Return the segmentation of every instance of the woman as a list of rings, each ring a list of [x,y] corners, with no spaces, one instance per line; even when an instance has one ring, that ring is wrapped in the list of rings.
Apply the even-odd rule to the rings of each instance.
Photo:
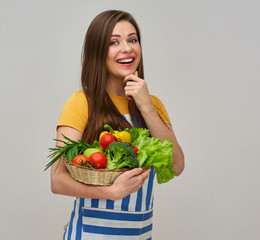
[[[62,134],[76,140],[81,139],[90,143],[97,139],[105,123],[109,124],[115,129],[120,129],[136,127],[145,127],[149,129],[152,136],[162,139],[166,138],[171,140],[174,145],[174,170],[181,174],[184,167],[184,159],[182,151],[173,132],[168,115],[161,101],[156,96],[150,96],[144,77],[139,28],[131,15],[121,11],[111,10],[99,14],[90,25],[85,38],[82,60],[82,70],[81,81],[83,90],[75,92],[65,105],[60,117],[57,129],[57,139],[63,139]],[[152,216],[153,194],[152,187],[154,175],[154,169],[141,173],[142,169],[137,168],[129,171],[117,178],[112,186],[93,186],[80,183],[72,179],[65,166],[61,161],[56,171],[57,164],[52,165],[51,178],[51,188],[54,193],[77,197],[75,202],[70,221],[64,233],[64,239],[152,239]]]

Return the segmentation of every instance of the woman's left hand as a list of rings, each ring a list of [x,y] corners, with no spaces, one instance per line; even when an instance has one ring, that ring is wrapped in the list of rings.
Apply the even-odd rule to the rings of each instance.
[[[124,89],[125,90],[125,94],[129,100],[135,99],[134,100],[140,112],[147,112],[151,111],[154,107],[148,89],[146,82],[146,81],[138,77],[138,73],[137,71],[133,74],[131,74],[125,77],[124,82],[126,85]]]

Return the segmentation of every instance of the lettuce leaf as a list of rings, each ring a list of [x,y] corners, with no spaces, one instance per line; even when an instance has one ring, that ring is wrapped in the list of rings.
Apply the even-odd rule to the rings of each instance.
[[[140,128],[133,128],[129,130],[131,137],[131,144],[135,146],[139,149],[137,158],[139,162],[140,167],[148,167],[153,166],[155,170],[157,177],[157,181],[159,184],[167,182],[174,178],[174,176],[177,172],[172,170],[173,166],[173,160],[172,156],[173,152],[173,145],[171,141],[167,139],[164,139],[163,142],[158,138],[150,137],[150,133],[148,129]]]

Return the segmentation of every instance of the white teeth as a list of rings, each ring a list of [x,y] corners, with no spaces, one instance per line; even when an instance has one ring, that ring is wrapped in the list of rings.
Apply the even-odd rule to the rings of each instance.
[[[127,59],[120,60],[116,61],[119,63],[129,63],[133,61],[135,59],[132,58]]]

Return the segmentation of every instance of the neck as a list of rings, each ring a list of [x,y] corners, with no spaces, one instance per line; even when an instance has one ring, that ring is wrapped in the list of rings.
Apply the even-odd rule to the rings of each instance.
[[[106,91],[111,94],[121,96],[125,96],[125,94],[124,90],[125,84],[123,82],[123,78],[108,78],[107,80],[106,87]]]

